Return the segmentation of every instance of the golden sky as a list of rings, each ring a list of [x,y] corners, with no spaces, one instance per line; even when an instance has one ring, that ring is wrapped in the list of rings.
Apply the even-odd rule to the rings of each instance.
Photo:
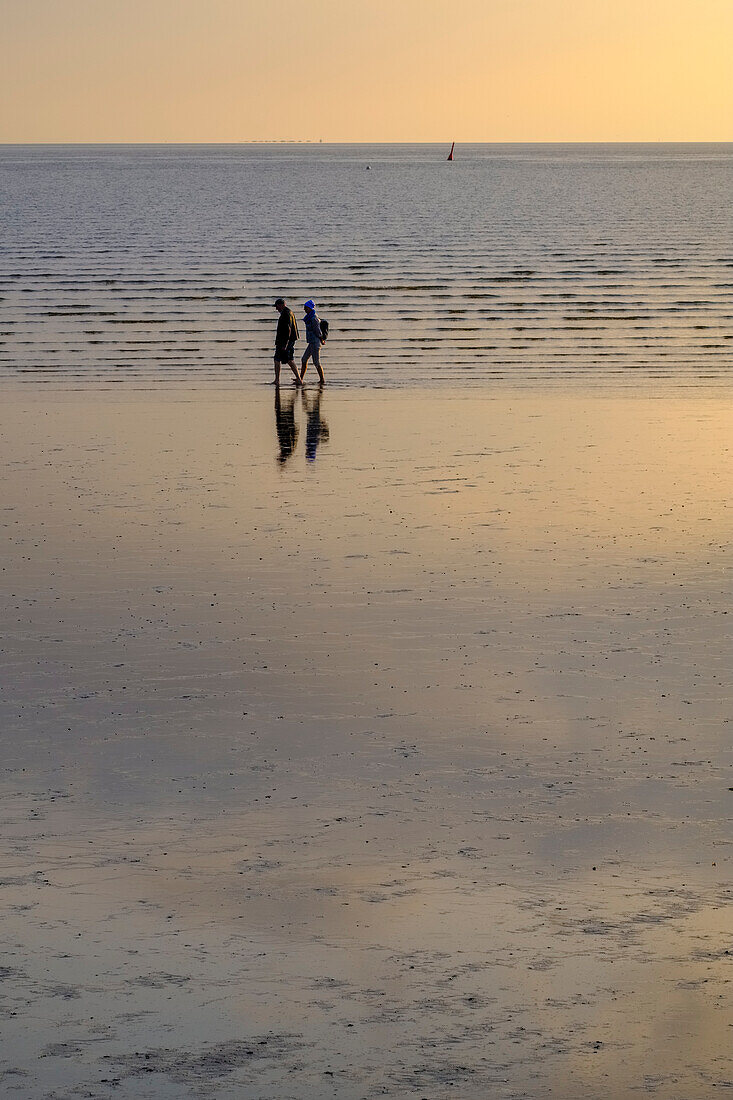
[[[300,0],[5,0],[0,0],[0,142],[232,142],[267,139],[343,141],[733,141],[733,0]]]

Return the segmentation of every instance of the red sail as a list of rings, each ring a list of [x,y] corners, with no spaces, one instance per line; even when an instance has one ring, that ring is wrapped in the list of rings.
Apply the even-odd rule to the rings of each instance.
[[[447,159],[448,161],[452,161],[454,158],[454,152],[455,142],[453,142],[451,148],[451,150]]]

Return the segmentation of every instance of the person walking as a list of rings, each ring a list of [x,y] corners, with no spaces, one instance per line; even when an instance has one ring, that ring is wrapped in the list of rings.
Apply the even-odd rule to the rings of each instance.
[[[275,384],[279,385],[281,364],[287,364],[295,377],[297,385],[302,381],[294,360],[294,351],[295,343],[299,336],[298,326],[293,312],[283,298],[277,298],[274,303],[274,308],[280,313],[276,331],[274,361]]]
[[[320,361],[320,350],[325,338],[320,325],[320,320],[316,312],[314,300],[310,299],[304,303],[305,314],[304,318],[307,346],[301,361],[300,381],[302,382],[306,372],[309,359],[312,359],[322,384],[325,380]]]

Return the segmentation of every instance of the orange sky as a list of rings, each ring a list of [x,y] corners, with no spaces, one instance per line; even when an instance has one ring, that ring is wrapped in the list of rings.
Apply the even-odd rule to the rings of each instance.
[[[101,141],[232,142],[265,139],[344,141],[536,141],[733,140],[733,0],[303,0],[0,0],[0,142]]]

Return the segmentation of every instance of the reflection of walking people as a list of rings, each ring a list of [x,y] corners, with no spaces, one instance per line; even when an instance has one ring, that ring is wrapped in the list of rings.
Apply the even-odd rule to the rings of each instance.
[[[281,364],[288,364],[298,384],[301,378],[294,361],[294,351],[295,343],[299,336],[297,323],[294,315],[283,298],[277,298],[273,306],[280,314],[276,330],[274,359],[275,381],[276,386],[279,382]]]
[[[305,375],[309,359],[312,359],[317,371],[321,384],[325,381],[320,361],[320,348],[324,342],[325,336],[321,328],[320,320],[315,310],[315,304],[311,298],[304,303],[305,314],[304,318],[306,334],[307,346],[301,361],[302,367],[299,378],[302,382]]]
[[[275,390],[275,415],[276,429],[280,451],[277,459],[281,464],[285,464],[292,454],[297,442],[299,430],[295,420],[295,393],[291,390],[282,402],[280,389],[278,385]]]
[[[321,415],[321,402],[323,394],[323,386],[319,385],[315,398],[311,400],[304,387],[302,392],[303,398],[303,404],[307,419],[305,449],[307,461],[311,462],[315,460],[317,449],[320,443],[328,441],[330,432],[326,422]]]

